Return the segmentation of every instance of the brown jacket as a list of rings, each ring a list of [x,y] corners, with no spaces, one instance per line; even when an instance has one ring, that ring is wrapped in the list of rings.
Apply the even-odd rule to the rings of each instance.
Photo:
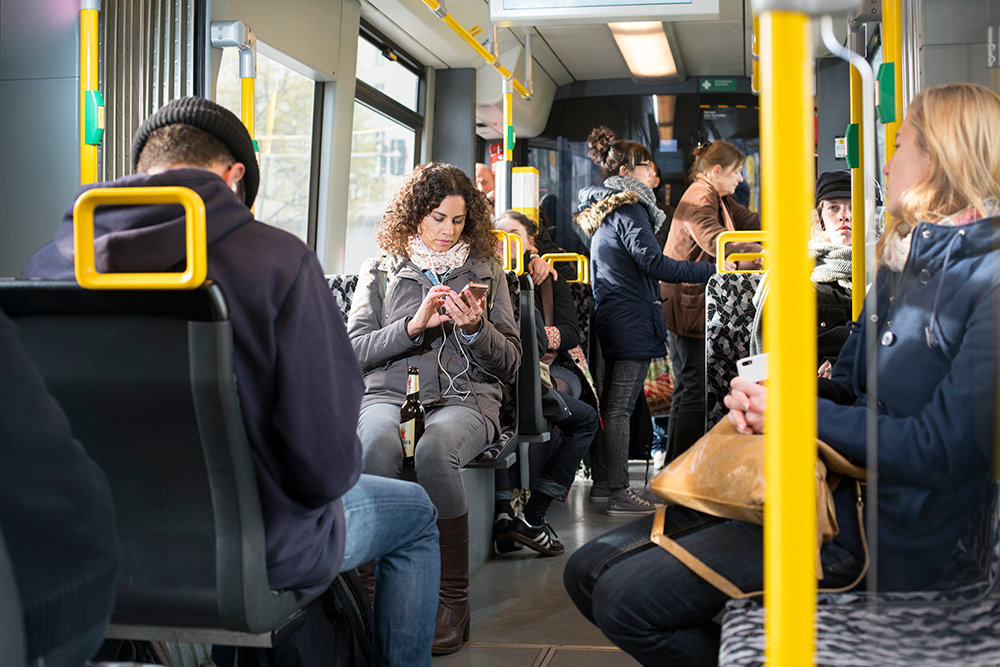
[[[684,194],[677,207],[663,253],[675,260],[715,261],[717,237],[726,230],[760,230],[760,216],[737,203],[731,196],[720,197],[714,187],[701,180],[695,180]],[[661,297],[666,325],[669,330],[687,337],[703,338],[705,329],[705,283],[661,283]],[[760,252],[760,244],[732,244],[743,252]]]

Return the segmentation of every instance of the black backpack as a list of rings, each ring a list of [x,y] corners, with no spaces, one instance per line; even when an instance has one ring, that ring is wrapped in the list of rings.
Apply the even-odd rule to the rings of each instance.
[[[271,649],[240,649],[238,665],[252,667],[364,667],[372,663],[374,628],[373,612],[358,574],[355,570],[339,573],[327,590],[306,607],[304,625]]]

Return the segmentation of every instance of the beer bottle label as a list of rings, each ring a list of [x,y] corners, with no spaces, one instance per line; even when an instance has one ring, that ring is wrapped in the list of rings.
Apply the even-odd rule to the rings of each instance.
[[[416,419],[411,419],[401,423],[399,427],[400,435],[404,453],[404,457],[409,458],[414,456],[416,436]]]

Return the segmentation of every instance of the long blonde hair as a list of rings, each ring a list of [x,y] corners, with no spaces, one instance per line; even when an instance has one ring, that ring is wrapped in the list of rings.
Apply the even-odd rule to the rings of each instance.
[[[972,206],[982,207],[983,199],[1000,196],[1000,96],[983,86],[968,82],[926,88],[916,95],[908,108],[907,118],[914,133],[914,139],[930,161],[930,167],[925,178],[899,195],[900,216],[893,216],[878,244],[878,256],[882,256],[883,248],[893,235],[904,236],[918,221],[935,222]]]

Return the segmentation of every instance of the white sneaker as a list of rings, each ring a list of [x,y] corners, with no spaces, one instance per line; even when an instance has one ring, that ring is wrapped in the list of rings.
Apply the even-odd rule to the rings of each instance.
[[[666,450],[661,449],[653,451],[652,455],[653,467],[654,471],[657,471],[661,469],[665,466],[666,458]]]

